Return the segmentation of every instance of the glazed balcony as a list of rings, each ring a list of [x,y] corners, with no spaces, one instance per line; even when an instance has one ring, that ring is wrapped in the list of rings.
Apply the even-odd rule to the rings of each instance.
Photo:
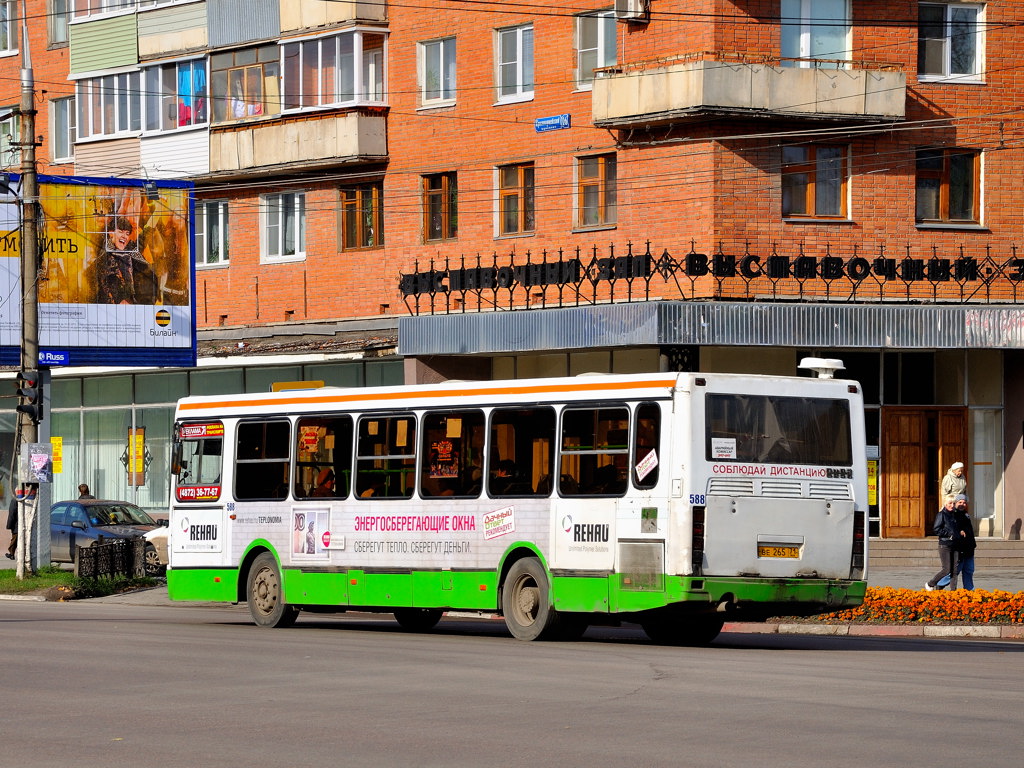
[[[900,66],[864,62],[783,59],[750,61],[736,54],[698,53],[666,61],[642,62],[600,70],[593,83],[592,109],[594,125],[605,128],[625,128],[678,121],[699,116],[775,117],[867,122],[886,122],[905,119],[906,77]]]

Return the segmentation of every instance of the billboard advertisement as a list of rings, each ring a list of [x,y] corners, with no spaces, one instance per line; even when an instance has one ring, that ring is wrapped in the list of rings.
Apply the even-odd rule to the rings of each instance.
[[[195,334],[192,183],[186,182],[39,176],[39,269],[37,279],[40,361],[42,365],[194,366],[196,358]],[[12,173],[6,189],[0,188],[0,296],[9,298],[0,304],[0,364],[18,365],[21,340],[21,294],[20,178]]]

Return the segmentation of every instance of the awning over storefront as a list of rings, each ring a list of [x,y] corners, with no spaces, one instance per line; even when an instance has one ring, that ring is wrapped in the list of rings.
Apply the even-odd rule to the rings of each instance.
[[[846,305],[807,303],[769,303],[652,301],[567,308],[427,315],[399,319],[398,354],[405,356],[485,354],[543,350],[675,345],[729,345],[834,348],[949,349],[1024,349],[1024,308],[989,305]]]

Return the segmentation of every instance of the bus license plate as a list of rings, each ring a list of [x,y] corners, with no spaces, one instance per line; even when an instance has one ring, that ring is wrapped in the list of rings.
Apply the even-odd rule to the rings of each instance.
[[[758,557],[771,558],[799,558],[799,546],[784,546],[760,545],[756,548]]]

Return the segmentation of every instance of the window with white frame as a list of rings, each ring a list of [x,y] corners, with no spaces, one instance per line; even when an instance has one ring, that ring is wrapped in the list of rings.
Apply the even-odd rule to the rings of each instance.
[[[141,72],[136,71],[81,80],[77,82],[78,138],[89,138],[139,132],[142,128],[141,103]]]
[[[70,4],[72,0],[48,0],[48,43],[52,46],[66,45],[69,41],[68,26],[71,16]]]
[[[532,99],[534,90],[533,51],[534,44],[532,23],[509,28],[497,30],[498,66],[498,102],[512,102]]]
[[[202,200],[195,203],[196,222],[195,227],[196,266],[226,264],[229,259],[228,226],[228,214],[229,210],[227,201],[216,201]]]
[[[281,44],[283,66],[282,85],[283,109],[288,110],[351,103],[382,102],[384,98],[384,34],[365,31],[355,31],[338,35]]]
[[[132,12],[136,10],[137,0],[73,0],[73,14],[76,19],[108,14]]]
[[[19,44],[18,26],[20,21],[18,10],[19,6],[17,0],[0,0],[0,54],[11,53],[18,50]]]
[[[264,246],[264,254],[267,259],[305,258],[305,193],[283,193],[267,195],[262,198]]]
[[[851,22],[849,0],[781,0],[781,56],[785,58],[783,65],[822,68],[838,68],[851,58],[850,41]]]
[[[207,78],[205,60],[199,59],[148,67],[145,71],[145,131],[169,131],[184,127],[207,124],[208,117]]]
[[[614,65],[617,61],[616,44],[616,19],[612,10],[580,15],[576,17],[576,43],[577,51],[576,84],[578,88],[591,88],[595,69]]]
[[[980,79],[982,72],[982,33],[981,28],[982,5],[944,4],[922,4],[918,8],[918,75],[920,80],[937,79]]]
[[[76,121],[75,98],[70,97],[51,100],[52,128],[50,138],[52,159],[56,162],[68,162],[74,160],[74,146],[76,138]]]
[[[421,100],[422,105],[433,105],[454,102],[456,98],[456,37],[450,37],[442,39],[418,43],[421,72],[420,82]]]
[[[1,107],[0,112],[5,115],[0,121],[0,167],[7,168],[18,166],[21,161],[21,153],[19,144],[20,128],[20,118],[15,107]]]

